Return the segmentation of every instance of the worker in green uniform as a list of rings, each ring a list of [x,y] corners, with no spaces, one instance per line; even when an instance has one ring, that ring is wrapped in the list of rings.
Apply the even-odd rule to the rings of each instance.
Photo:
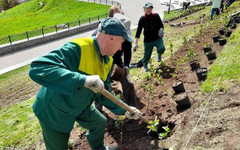
[[[69,137],[75,121],[79,123],[79,125],[88,130],[86,134],[89,144],[92,150],[103,150],[107,149],[104,144],[104,132],[106,127],[107,121],[106,117],[97,110],[93,104],[94,101],[98,101],[116,115],[121,115],[125,114],[129,119],[139,119],[140,113],[138,109],[134,107],[132,107],[135,113],[131,114],[127,112],[99,93],[105,88],[105,89],[109,90],[110,84],[110,79],[112,64],[113,60],[111,56],[120,49],[122,44],[125,40],[132,42],[134,41],[128,34],[123,24],[117,18],[106,18],[99,24],[97,36],[85,38],[79,38],[67,43],[59,49],[52,52],[33,61],[30,66],[29,75],[34,81],[42,85],[42,86],[37,95],[33,106],[33,110],[39,120],[42,130],[44,140],[47,150],[67,150],[67,145]]]

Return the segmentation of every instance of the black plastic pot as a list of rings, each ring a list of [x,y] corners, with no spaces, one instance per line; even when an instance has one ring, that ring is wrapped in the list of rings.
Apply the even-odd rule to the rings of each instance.
[[[203,67],[201,68],[199,68],[195,70],[198,80],[198,81],[202,81],[206,80],[207,76],[207,68]]]
[[[207,51],[206,55],[209,61],[210,60],[216,59],[216,52],[213,50],[208,52]]]
[[[219,34],[224,35],[225,31],[222,27],[221,29],[218,30]]]
[[[193,71],[199,68],[200,68],[200,64],[198,60],[194,60],[190,61],[190,65],[192,71],[193,69]]]
[[[236,29],[236,23],[234,23],[231,27],[231,29]]]
[[[204,46],[203,49],[205,53],[206,53],[212,50],[211,45],[209,46]]]
[[[218,35],[214,35],[212,38],[214,43],[218,42],[218,39],[222,36]]]
[[[240,17],[234,17],[235,24],[236,23],[240,23]]]
[[[186,92],[181,93],[176,95],[174,95],[174,100],[177,104],[177,110],[183,110],[191,107],[191,104],[188,96]]]
[[[225,34],[226,37],[230,37],[232,33],[233,32],[229,30],[229,32],[228,30]]]
[[[222,46],[226,44],[227,43],[226,39],[220,38],[219,40],[218,38],[219,45]]]
[[[183,81],[179,80],[178,80],[172,85],[173,91],[174,89],[175,94],[179,94],[180,93],[185,92],[185,87],[184,89]]]

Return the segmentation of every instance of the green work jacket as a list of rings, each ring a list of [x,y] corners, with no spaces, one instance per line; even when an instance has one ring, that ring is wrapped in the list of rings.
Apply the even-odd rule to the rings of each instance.
[[[81,117],[82,115],[87,116],[86,111],[87,113],[94,101],[98,101],[115,114],[120,115],[124,114],[125,110],[115,104],[111,101],[100,94],[96,94],[91,90],[84,87],[84,84],[86,79],[86,75],[99,75],[104,82],[105,86],[105,89],[109,90],[110,86],[110,75],[112,64],[112,57],[106,56],[101,56],[99,46],[95,36],[90,38],[82,38],[76,39],[71,42],[69,42],[59,49],[52,52],[33,61],[30,66],[29,75],[34,81],[42,85],[42,86],[37,95],[33,106],[33,110],[39,120],[61,132],[68,133],[72,130],[73,125],[77,117]]]

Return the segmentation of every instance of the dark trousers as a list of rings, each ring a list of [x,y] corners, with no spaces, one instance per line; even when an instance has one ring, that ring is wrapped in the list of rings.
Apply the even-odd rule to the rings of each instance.
[[[226,5],[225,8],[226,9],[234,2],[236,1],[234,0],[228,0]]]
[[[221,3],[220,8],[221,12],[223,12],[224,6],[224,0],[221,0]]]
[[[114,54],[113,59],[113,63],[117,65],[122,68],[125,66],[129,67],[130,62],[131,60],[132,52],[131,50],[132,46],[131,42],[126,41],[122,43],[122,50],[120,51],[118,51]],[[122,55],[124,52],[124,63],[122,59]]]
[[[210,18],[212,21],[214,13],[216,13],[216,15],[219,15],[219,9],[217,8],[212,8]]]

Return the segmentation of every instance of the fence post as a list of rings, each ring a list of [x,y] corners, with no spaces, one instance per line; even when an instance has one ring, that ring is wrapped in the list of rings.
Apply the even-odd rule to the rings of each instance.
[[[67,23],[68,28],[69,30],[70,23]]]
[[[81,24],[80,23],[80,19],[79,22],[79,27]]]
[[[42,34],[44,37],[44,29],[42,27],[41,31],[42,29]]]
[[[57,29],[57,25],[55,25],[55,27],[56,33],[58,30]]]
[[[100,4],[101,4],[101,0],[100,0]]]
[[[89,18],[89,24],[91,21],[90,16]]]
[[[95,2],[95,0],[94,0],[94,4]]]
[[[27,40],[29,40],[29,36],[27,30],[26,33]]]
[[[113,6],[113,2],[112,0],[112,4]]]
[[[107,19],[108,15],[106,12],[106,17]]]
[[[99,22],[100,18],[98,15],[98,20]]]
[[[107,4],[107,0],[106,0],[106,4]]]
[[[11,45],[12,43],[10,35],[8,35],[9,41]]]

